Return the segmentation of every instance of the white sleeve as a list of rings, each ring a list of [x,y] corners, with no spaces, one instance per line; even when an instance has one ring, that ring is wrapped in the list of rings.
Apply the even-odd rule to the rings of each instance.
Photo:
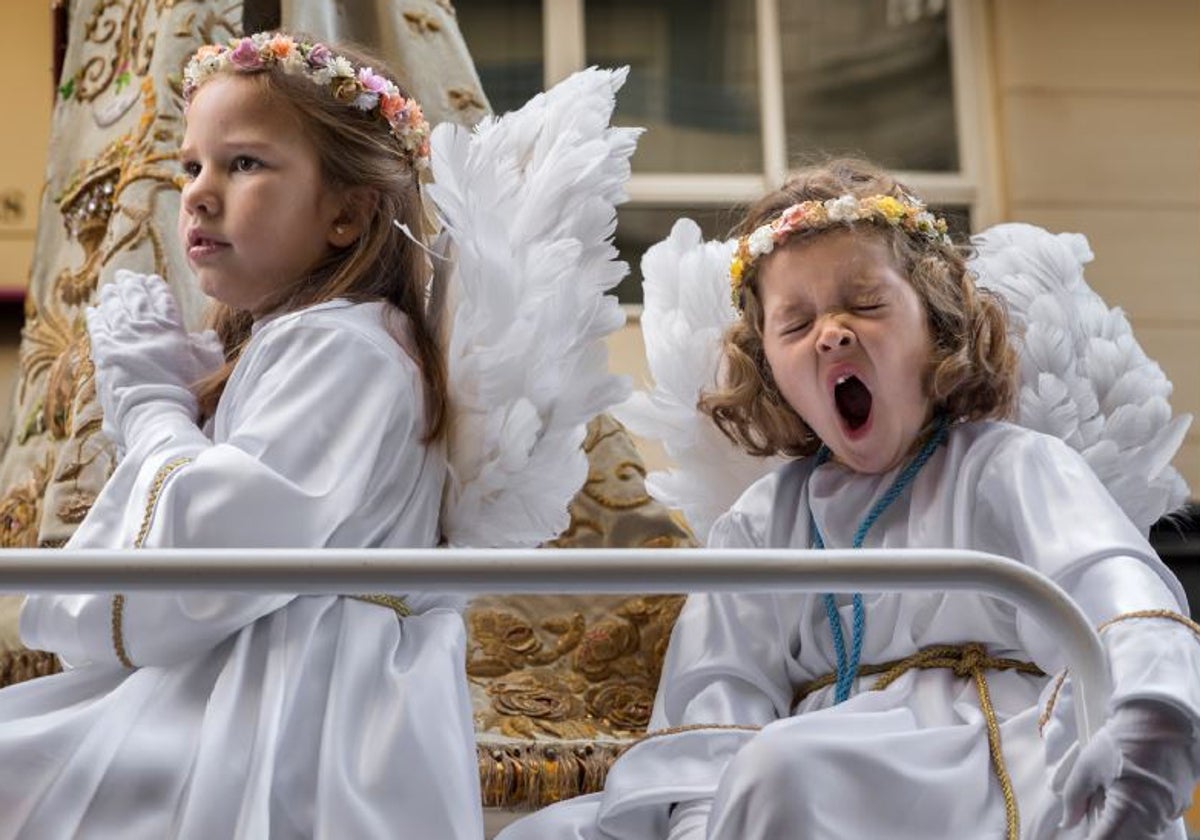
[[[1019,447],[993,459],[979,485],[978,507],[989,549],[1020,559],[1051,577],[1070,594],[1097,627],[1129,613],[1160,612],[1187,616],[1188,608],[1182,587],[1078,454],[1057,439],[1038,435],[1020,439]],[[1101,633],[1113,676],[1112,705],[1135,699],[1156,699],[1173,704],[1200,723],[1200,644],[1191,629],[1168,618],[1119,620]],[[1016,621],[1022,642],[1047,673],[1063,668],[1061,654],[1033,620],[1021,613]]]
[[[181,413],[164,413],[134,442],[100,499],[70,547],[129,547],[143,531],[142,545],[169,547],[310,547],[378,544],[392,522],[386,511],[404,506],[406,485],[417,481],[411,448],[420,445],[420,394],[416,369],[352,330],[297,321],[268,335],[242,361],[246,371],[222,398],[231,400],[227,440],[215,445]],[[166,664],[208,649],[232,633],[290,601],[292,596],[190,592],[179,594],[132,593],[124,597],[120,620],[126,657],[137,664]],[[58,652],[68,662],[118,661],[112,595],[31,596],[23,609],[20,632],[27,645]]]
[[[708,821],[715,800],[709,798],[678,803],[670,812],[668,834],[666,840],[706,840]]]
[[[761,725],[789,714],[794,690],[786,666],[787,643],[779,596],[767,594],[701,594],[690,595],[675,625],[663,669],[650,726],[650,730],[692,724],[728,724]],[[708,540],[711,548],[764,548],[775,494],[776,476],[772,475],[753,486],[734,508],[715,521]]]

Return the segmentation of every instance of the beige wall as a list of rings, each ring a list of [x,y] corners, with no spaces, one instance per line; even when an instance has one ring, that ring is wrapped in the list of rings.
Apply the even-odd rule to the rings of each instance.
[[[4,0],[0,33],[0,55],[4,55],[7,79],[4,98],[4,130],[0,132],[0,207],[6,208],[0,212],[0,429],[7,429],[9,407],[17,372],[17,356],[23,319],[21,296],[28,279],[49,134],[50,114],[53,102],[52,49],[52,21],[49,0]],[[20,213],[12,209],[14,203],[20,206]]]
[[[1087,234],[1096,257],[1086,277],[1110,305],[1120,306],[1129,314],[1140,342],[1174,382],[1174,409],[1200,415],[1200,36],[1200,3],[1190,0],[992,0],[1007,218]],[[1193,498],[1200,496],[1200,424],[1194,424],[1175,463],[1191,484]]]
[[[4,130],[0,132],[0,299],[9,299],[20,294],[27,280],[42,184],[50,115],[53,99],[52,56],[52,20],[49,0],[5,0],[0,28],[0,56],[4,54],[7,80],[4,98]]]

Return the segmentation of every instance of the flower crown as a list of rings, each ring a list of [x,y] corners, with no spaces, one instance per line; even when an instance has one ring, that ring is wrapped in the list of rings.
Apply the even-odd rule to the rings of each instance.
[[[287,73],[306,76],[316,85],[328,89],[334,99],[364,112],[378,112],[415,166],[423,167],[428,161],[430,128],[416,100],[404,97],[394,83],[367,67],[355,68],[347,58],[334,54],[325,44],[300,42],[285,34],[258,33],[251,36],[231,40],[226,46],[211,44],[199,48],[185,67],[183,93],[185,100],[190,101],[197,88],[215,74],[226,71],[253,72],[275,64]]]
[[[946,222],[930,213],[920,201],[910,197],[898,198],[887,195],[876,195],[860,198],[847,194],[834,199],[805,201],[790,206],[772,221],[757,228],[749,234],[740,238],[730,265],[731,294],[734,306],[740,311],[742,307],[742,291],[759,258],[771,252],[792,234],[799,231],[824,229],[835,225],[865,222],[899,228],[914,236],[936,244],[951,245]]]

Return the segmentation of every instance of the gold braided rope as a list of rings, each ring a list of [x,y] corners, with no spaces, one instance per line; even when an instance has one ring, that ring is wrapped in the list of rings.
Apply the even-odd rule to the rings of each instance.
[[[884,663],[863,665],[858,669],[858,676],[863,677],[879,674],[883,675],[871,685],[870,690],[883,690],[909,670],[947,668],[955,671],[956,675],[963,676],[971,675],[972,671],[962,671],[968,648],[977,649],[982,653],[981,668],[996,670],[1015,670],[1037,676],[1045,676],[1044,672],[1032,663],[1010,658],[987,656],[984,647],[975,642],[961,645],[936,645],[923,648],[909,657]],[[793,706],[797,705],[812,693],[836,682],[836,674],[831,672],[798,688],[794,697]]]
[[[179,457],[166,462],[156,473],[152,482],[145,507],[142,521],[134,542],[134,548],[142,548],[148,535],[156,506],[163,487],[170,475],[192,460],[186,457]],[[123,615],[125,600],[124,594],[114,594],[111,603],[111,625],[112,643],[117,659],[125,668],[136,668],[129,655],[124,642],[123,625]]]
[[[1012,671],[1045,677],[1044,672],[1033,663],[1010,658],[989,656],[984,645],[977,643],[966,643],[961,645],[937,645],[924,648],[909,657],[884,663],[863,665],[858,672],[861,676],[882,675],[873,684],[870,690],[883,690],[910,670],[944,668],[951,669],[956,676],[973,677],[986,723],[990,757],[1005,803],[1007,840],[1018,840],[1020,832],[1019,810],[1009,774],[1004,763],[999,724],[991,699],[986,677],[986,670]],[[693,724],[651,731],[639,738],[635,744],[659,737],[697,730],[726,730],[757,731],[761,727],[748,725]],[[836,675],[831,673],[800,686],[795,695],[793,706],[815,691],[835,683]]]
[[[951,670],[956,676],[973,678],[979,698],[980,708],[985,718],[991,762],[1005,803],[1006,833],[1008,840],[1018,840],[1020,832],[1019,809],[1002,753],[999,723],[991,699],[986,678],[986,670],[1012,671],[1045,677],[1044,672],[1032,663],[1010,658],[989,656],[984,645],[977,643],[966,643],[961,645],[935,645],[924,648],[909,657],[885,663],[863,666],[858,670],[861,676],[881,675],[872,685],[870,691],[883,690],[910,670],[944,668]],[[794,706],[813,693],[836,682],[836,674],[830,673],[799,687],[794,698]]]
[[[1119,614],[1097,626],[1097,633],[1102,633],[1115,624],[1130,620],[1145,619],[1163,619],[1173,621],[1184,626],[1200,637],[1200,624],[1188,617],[1170,610],[1160,609],[1148,609]],[[1068,669],[1064,669],[1057,674],[1046,705],[1038,719],[1039,734],[1043,734],[1044,727],[1048,724],[1068,673]]]
[[[646,733],[633,742],[637,744],[660,737],[694,731],[709,730],[754,731],[758,731],[762,728],[756,725],[728,724],[691,724],[654,730]]]
[[[412,615],[412,611],[403,597],[384,594],[362,594],[347,596],[352,599],[386,608],[395,612],[398,617],[402,618]]]

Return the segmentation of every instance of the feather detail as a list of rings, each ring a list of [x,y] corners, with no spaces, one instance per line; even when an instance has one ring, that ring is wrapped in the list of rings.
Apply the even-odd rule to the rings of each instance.
[[[976,254],[969,264],[980,285],[1005,297],[1021,356],[1021,380],[1018,423],[1060,438],[1080,452],[1133,522],[1143,530],[1184,502],[1189,488],[1171,463],[1191,422],[1190,414],[1173,418],[1168,400],[1173,387],[1159,366],[1148,358],[1134,337],[1128,320],[1119,308],[1109,309],[1086,283],[1083,268],[1094,257],[1085,237],[1079,234],[1053,234],[1031,225],[1004,223],[972,238]]]
[[[660,441],[675,466],[671,470],[650,472],[646,481],[649,492],[662,502],[681,511],[699,540],[704,541],[715,519],[728,509],[748,485],[780,464],[781,460],[751,457],[734,446],[696,406],[702,391],[715,386],[719,371],[722,335],[737,315],[730,301],[728,267],[736,242],[704,242],[699,228],[690,218],[677,220],[668,238],[652,246],[642,258],[644,305],[641,323],[653,388],[636,394],[612,413],[636,434]]]
[[[627,274],[628,266],[618,260],[612,237],[639,129],[609,127],[617,93],[628,71],[589,69],[575,74],[512,113],[485,119],[472,132],[447,122],[435,128],[431,138],[433,183],[426,189],[455,254],[451,268],[437,273],[438,335],[447,351],[451,414],[448,454],[450,472],[443,507],[443,533],[451,546],[531,547],[557,535],[569,525],[569,502],[587,478],[587,460],[581,449],[588,420],[628,397],[626,379],[609,374],[604,339],[624,325],[624,315],[615,298],[606,294]]]

